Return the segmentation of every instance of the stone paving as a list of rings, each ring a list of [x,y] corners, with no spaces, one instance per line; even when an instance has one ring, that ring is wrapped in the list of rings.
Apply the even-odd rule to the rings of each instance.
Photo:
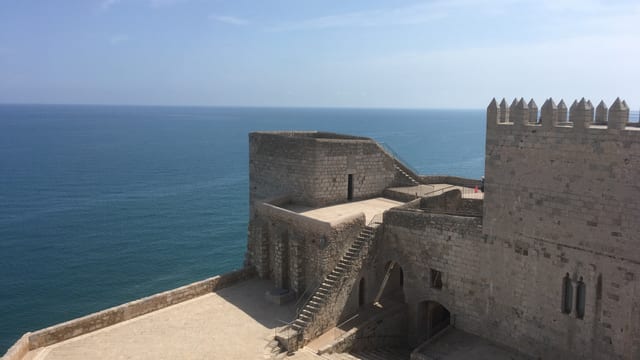
[[[461,190],[463,198],[472,199],[484,199],[484,193],[474,188],[451,185],[452,184],[421,184],[421,185],[406,187],[400,187],[390,188],[389,190],[408,194],[422,196],[436,196],[448,191],[456,189]]]
[[[298,205],[287,205],[287,209],[312,218],[323,221],[330,222],[337,220],[346,216],[354,215],[362,212],[365,214],[367,224],[375,215],[383,213],[385,210],[404,204],[401,202],[380,197],[361,201],[356,201],[330,206],[318,208],[314,208]]]
[[[430,344],[421,346],[420,353],[421,359],[428,360],[466,360],[470,359],[479,360],[530,360],[530,358],[523,355],[514,350],[495,344],[478,336],[470,334],[461,330],[453,328],[450,328],[441,335]]]
[[[25,359],[33,360],[82,359],[264,359],[268,350],[268,344],[273,339],[275,329],[282,325],[282,321],[291,321],[294,316],[293,302],[287,305],[279,306],[265,301],[264,293],[273,286],[269,281],[252,279],[221,290],[90,333],[28,353]]]

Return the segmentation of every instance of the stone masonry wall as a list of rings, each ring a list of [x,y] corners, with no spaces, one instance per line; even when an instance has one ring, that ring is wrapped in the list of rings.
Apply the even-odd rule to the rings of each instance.
[[[550,99],[544,104],[539,119],[537,111],[521,99],[510,107],[492,102],[487,111],[486,177],[483,226],[487,243],[504,250],[504,254],[490,266],[501,262],[514,270],[501,285],[513,284],[513,292],[496,301],[514,307],[513,315],[529,321],[514,323],[509,341],[533,354],[555,358],[564,353],[568,358],[627,359],[640,358],[640,223],[640,130],[627,126],[628,106],[618,99],[608,111],[603,104],[597,108],[595,121],[592,103],[583,99],[571,106],[568,119],[564,101],[557,105]],[[560,310],[562,277],[568,273],[571,279],[574,305],[571,314],[563,314]],[[577,319],[575,311],[576,286],[581,277],[586,287],[586,311],[583,319]],[[554,353],[545,352],[544,348],[555,349]]]
[[[290,195],[293,202],[313,206],[323,206],[347,201],[348,175],[353,176],[353,199],[363,199],[381,195],[383,190],[394,183],[397,171],[394,166],[394,160],[373,140],[361,138],[347,138],[336,135],[334,139],[328,135],[321,137],[309,136],[317,133],[250,133],[250,200],[252,204],[256,201],[283,195]]]
[[[543,242],[534,242],[528,247],[515,240],[496,241],[482,234],[482,218],[431,214],[409,209],[393,209],[385,212],[384,235],[378,263],[380,277],[384,274],[383,267],[388,261],[396,261],[403,268],[405,298],[410,310],[410,340],[415,346],[420,340],[417,304],[425,300],[436,301],[450,310],[454,326],[533,356],[548,359],[635,359],[638,350],[637,325],[640,315],[637,299],[640,294],[636,274],[639,267],[631,267],[623,261],[564,247],[549,246]],[[562,278],[567,271],[575,282],[581,275],[587,287],[584,319],[578,319],[574,311],[570,314],[561,313],[561,300]],[[441,272],[443,285],[441,290],[431,287],[431,269]],[[616,337],[628,335],[628,348],[616,349]],[[605,286],[602,279],[609,279],[611,286]],[[576,263],[565,259],[582,259]]]
[[[391,260],[401,266],[404,276],[403,288],[405,300],[409,307],[409,343],[415,346],[419,344],[421,337],[417,330],[420,325],[416,315],[419,303],[426,301],[437,301],[449,310],[457,326],[480,335],[490,327],[489,316],[486,311],[490,303],[490,285],[494,275],[484,270],[488,259],[481,254],[486,253],[482,233],[481,217],[466,217],[427,213],[416,209],[403,209],[397,208],[385,211],[383,229],[383,240],[378,250],[377,272],[380,282],[385,273],[385,266]],[[442,272],[443,289],[431,288],[431,269]]]
[[[326,133],[310,132],[258,132],[249,134],[250,150],[250,213],[246,265],[255,267],[261,277],[273,279],[278,287],[290,287],[299,292],[316,282],[316,277],[329,271],[341,255],[332,251],[352,235],[350,230],[339,229],[329,230],[311,226],[299,216],[264,210],[260,205],[275,199],[287,199],[282,201],[311,206],[324,206],[348,201],[348,178],[352,176],[353,200],[365,199],[382,195],[384,189],[397,183],[398,171],[393,164],[395,160],[371,139]],[[293,268],[287,271],[282,263],[290,263]],[[330,245],[327,251],[317,251],[326,244]],[[310,278],[305,280],[305,274],[314,274]],[[365,224],[357,224],[354,231]]]
[[[312,289],[319,284],[323,277],[333,269],[342,255],[350,245],[365,225],[365,218],[364,214],[342,218],[333,224],[309,218],[269,204],[263,204],[256,207],[256,216],[249,225],[250,242],[248,254],[250,261],[257,268],[259,276],[273,280],[276,287],[292,289],[299,294]]]

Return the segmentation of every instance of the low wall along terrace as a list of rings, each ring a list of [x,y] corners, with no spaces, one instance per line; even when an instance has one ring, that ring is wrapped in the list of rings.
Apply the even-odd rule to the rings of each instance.
[[[11,347],[2,359],[7,360],[20,360],[28,351],[60,342],[122,322],[173,305],[213,292],[250,278],[254,276],[254,270],[249,267],[236,271],[216,276],[175,289],[130,302],[44,329],[31,333],[27,333]]]

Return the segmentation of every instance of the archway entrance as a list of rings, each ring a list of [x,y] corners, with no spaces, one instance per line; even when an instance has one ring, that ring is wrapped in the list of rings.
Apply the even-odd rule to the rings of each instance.
[[[382,299],[387,299],[403,303],[405,302],[404,289],[404,273],[401,266],[397,263],[390,260],[385,266],[385,274],[381,284],[375,302],[378,302]]]
[[[416,334],[419,341],[420,342],[424,341],[434,336],[444,329],[450,324],[451,318],[449,310],[438,302],[432,301],[424,301],[418,304],[416,317],[417,323]]]

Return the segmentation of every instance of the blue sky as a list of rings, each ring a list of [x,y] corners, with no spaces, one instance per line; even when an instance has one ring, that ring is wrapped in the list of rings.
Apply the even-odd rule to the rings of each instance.
[[[596,103],[601,99],[610,104],[616,96],[624,97],[632,108],[640,107],[640,1],[553,0],[477,0],[409,1],[254,0],[212,1],[186,0],[0,0],[0,103],[32,103],[278,106],[439,108],[484,108],[492,97],[533,97],[540,104],[547,97],[571,99],[585,97]]]

